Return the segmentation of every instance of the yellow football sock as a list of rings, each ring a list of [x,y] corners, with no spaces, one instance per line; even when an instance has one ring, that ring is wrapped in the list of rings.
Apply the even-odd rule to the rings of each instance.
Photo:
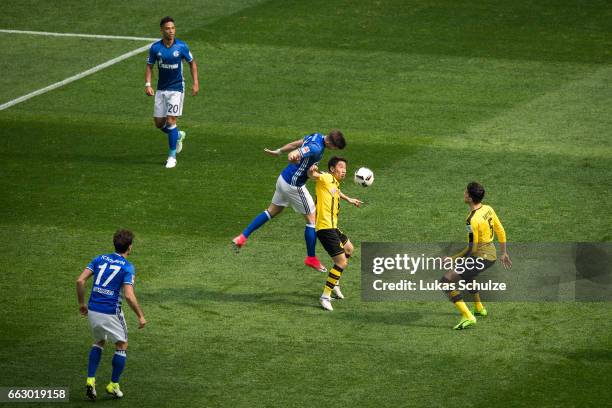
[[[332,269],[329,271],[327,279],[323,289],[323,296],[330,297],[332,292],[333,288],[337,285],[342,273],[343,269],[338,267],[337,265],[334,265]]]
[[[463,300],[460,300],[454,303],[457,308],[460,312],[462,316],[463,317],[472,320],[476,319],[475,318],[472,314]]]
[[[475,308],[478,312],[482,311],[484,308],[484,306],[481,301],[480,296],[478,293],[476,294],[474,294],[474,298]]]

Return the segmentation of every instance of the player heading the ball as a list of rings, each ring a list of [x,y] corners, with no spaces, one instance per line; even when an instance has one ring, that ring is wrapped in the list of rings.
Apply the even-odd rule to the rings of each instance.
[[[311,267],[321,272],[327,272],[326,268],[320,263],[315,252],[316,240],[315,223],[316,219],[314,202],[305,184],[308,179],[307,173],[309,168],[320,161],[323,156],[325,149],[345,149],[346,143],[343,133],[339,130],[332,130],[326,135],[319,133],[313,133],[302,138],[289,143],[275,150],[263,149],[268,155],[279,156],[283,153],[288,153],[288,164],[277,178],[276,187],[271,203],[266,210],[256,216],[240,235],[236,236],[231,242],[236,252],[246,244],[247,240],[252,233],[281,212],[289,205],[298,213],[302,214],[306,222],[304,235],[307,249],[307,256],[304,262],[307,266]]]

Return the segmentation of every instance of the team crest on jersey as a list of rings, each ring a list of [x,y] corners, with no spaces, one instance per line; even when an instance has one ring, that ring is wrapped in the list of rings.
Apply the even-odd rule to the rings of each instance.
[[[180,53],[178,52],[180,51],[176,50],[173,52],[173,56],[176,57],[178,57]]]
[[[302,147],[302,153],[305,154],[309,152],[310,150],[311,149],[307,146],[303,146],[305,147]]]

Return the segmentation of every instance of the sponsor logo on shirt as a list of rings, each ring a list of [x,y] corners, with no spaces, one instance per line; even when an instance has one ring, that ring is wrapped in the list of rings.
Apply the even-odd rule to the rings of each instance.
[[[109,257],[105,255],[101,257],[103,258],[102,259],[110,263],[117,263],[123,265],[127,264],[126,263],[124,260],[118,259],[114,259]]]
[[[112,290],[105,289],[95,286],[93,288],[93,292],[97,292],[105,295],[112,296],[114,295],[114,291]]]

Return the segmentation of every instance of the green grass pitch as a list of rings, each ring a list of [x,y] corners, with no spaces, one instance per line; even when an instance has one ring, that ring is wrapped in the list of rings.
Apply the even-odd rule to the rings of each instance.
[[[163,2],[8,1],[0,16],[0,29],[30,30],[157,37],[159,18],[169,13],[177,19],[177,37],[188,42],[200,66],[202,95],[187,98],[180,126],[190,132],[176,170],[165,170],[166,137],[151,124],[152,100],[143,94],[145,53],[83,79],[0,112],[0,306],[0,386],[70,386],[71,406],[90,406],[84,397],[87,356],[91,341],[87,323],[78,315],[74,281],[93,256],[111,250],[111,234],[119,227],[131,228],[137,235],[131,260],[137,268],[137,294],[150,324],[139,332],[133,312],[125,310],[131,335],[127,366],[121,381],[126,398],[111,403],[118,406],[285,407],[345,406],[384,407],[605,407],[612,397],[608,379],[612,373],[612,307],[607,303],[489,303],[489,318],[473,330],[458,333],[450,330],[458,316],[450,303],[361,302],[358,255],[343,276],[344,299],[333,313],[323,313],[317,302],[325,277],[303,266],[303,221],[290,210],[257,232],[239,257],[232,254],[229,242],[270,200],[276,178],[285,162],[263,155],[264,147],[274,148],[310,132],[338,127],[347,134],[349,168],[366,165],[375,171],[376,183],[367,190],[347,183],[344,191],[367,202],[363,209],[343,207],[340,222],[355,244],[378,241],[429,242],[464,240],[462,191],[467,181],[480,180],[487,188],[487,202],[495,207],[512,242],[612,242],[612,64],[612,9],[606,0],[486,1],[214,0],[181,2],[172,8]],[[70,76],[143,45],[139,42],[30,36],[0,33],[5,47],[0,63],[0,104]],[[110,375],[110,350],[108,346],[98,372],[98,394]],[[331,264],[319,244],[318,255]]]

